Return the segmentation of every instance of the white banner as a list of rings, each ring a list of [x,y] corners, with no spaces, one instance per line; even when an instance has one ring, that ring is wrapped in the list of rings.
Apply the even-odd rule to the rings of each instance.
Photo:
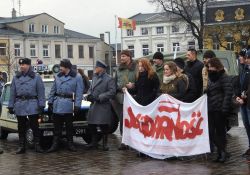
[[[210,152],[208,127],[207,100],[207,95],[204,95],[192,103],[184,103],[166,94],[162,95],[153,102],[146,106],[142,106],[136,102],[127,91],[124,96],[123,116],[124,118],[122,143],[123,143],[151,157],[159,159],[163,159],[175,156],[188,156],[201,154]]]

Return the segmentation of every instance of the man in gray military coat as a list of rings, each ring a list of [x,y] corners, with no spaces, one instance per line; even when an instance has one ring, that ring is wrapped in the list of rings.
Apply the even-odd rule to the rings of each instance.
[[[25,153],[25,138],[27,127],[27,123],[29,123],[34,135],[35,151],[38,152],[43,152],[39,144],[39,139],[40,137],[38,120],[39,114],[43,112],[45,105],[45,90],[43,82],[39,75],[32,71],[31,64],[31,60],[27,58],[19,58],[20,71],[14,76],[11,84],[10,93],[10,97],[8,106],[10,114],[15,114],[17,118],[18,124],[19,143],[19,147],[16,154],[21,154]]]
[[[90,144],[86,145],[87,149],[96,149],[98,146],[97,139],[98,141],[97,134],[97,127],[100,127],[102,131],[103,135],[103,150],[108,150],[107,143],[108,139],[109,125],[111,124],[111,120],[112,112],[110,99],[111,99],[115,96],[116,92],[116,87],[114,79],[107,74],[106,71],[107,65],[103,62],[99,60],[96,63],[95,73],[93,77],[91,85],[88,92],[87,100],[91,102],[92,102],[89,110],[88,117],[88,123],[91,133],[92,137],[91,142]]]
[[[63,59],[60,63],[60,72],[55,78],[55,80],[50,92],[49,96],[48,103],[49,108],[48,109],[49,113],[53,113],[54,131],[54,136],[53,143],[51,147],[47,152],[53,152],[58,150],[60,135],[61,137],[62,127],[65,122],[66,129],[66,133],[68,144],[68,150],[72,151],[76,151],[76,150],[73,144],[73,113],[77,115],[80,110],[83,95],[84,87],[83,83],[82,78],[76,71],[72,69],[72,63],[67,59]]]

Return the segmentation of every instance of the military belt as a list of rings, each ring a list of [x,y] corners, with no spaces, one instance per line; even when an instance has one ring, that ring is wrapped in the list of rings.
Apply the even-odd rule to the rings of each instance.
[[[61,94],[57,93],[55,95],[59,97],[65,98],[69,98],[72,99],[73,97],[73,95],[71,94],[65,94],[59,93]]]
[[[38,99],[38,97],[36,96],[16,96],[16,98],[21,100],[25,100]]]

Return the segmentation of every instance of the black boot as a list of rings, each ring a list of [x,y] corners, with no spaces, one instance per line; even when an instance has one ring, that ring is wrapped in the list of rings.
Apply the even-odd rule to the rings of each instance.
[[[72,140],[68,140],[68,150],[72,152],[76,152],[77,151],[73,143],[73,138]]]
[[[97,138],[97,134],[93,134],[92,137],[91,143],[86,145],[85,146],[87,150],[94,149],[98,149],[98,143]]]
[[[4,153],[3,152],[3,151],[0,147],[0,154]]]
[[[25,138],[23,137],[19,137],[19,147],[16,152],[16,154],[24,154],[26,152],[25,143]]]
[[[47,153],[49,153],[53,152],[58,151],[59,141],[59,137],[58,136],[54,136],[53,140],[53,144],[52,145],[49,149],[48,151],[47,149]]]
[[[41,147],[39,143],[36,143],[35,146],[35,151],[38,153],[44,153],[44,151]]]
[[[109,149],[109,147],[107,145],[108,140],[108,136],[109,135],[105,134],[103,136],[103,151],[108,151]]]
[[[218,161],[218,162],[223,163],[228,160],[230,156],[229,155],[227,152],[223,151],[221,153],[221,157]]]

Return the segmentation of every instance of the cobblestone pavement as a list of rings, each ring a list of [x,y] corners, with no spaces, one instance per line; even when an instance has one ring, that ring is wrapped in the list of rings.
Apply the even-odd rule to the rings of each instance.
[[[88,151],[84,150],[84,141],[80,138],[75,138],[75,144],[78,151],[75,153],[71,153],[63,148],[57,153],[44,154],[34,153],[33,150],[28,150],[26,154],[22,155],[15,155],[14,153],[17,147],[18,139],[16,134],[10,134],[7,140],[0,141],[0,143],[4,150],[4,154],[0,155],[0,174],[11,175],[23,174],[24,175],[53,174],[57,175],[64,174],[71,175],[79,174],[90,175],[94,174],[97,175],[101,174],[106,175],[120,174],[125,175],[160,175],[164,174],[175,175],[187,174],[208,175],[222,174],[233,175],[250,175],[250,165],[241,155],[247,148],[247,139],[244,128],[240,127],[231,129],[228,139],[228,149],[231,154],[231,159],[224,164],[213,163],[211,157],[202,156],[198,156],[181,160],[168,160],[162,161],[149,158],[141,158],[136,156],[136,151],[131,150],[125,151],[118,151],[117,148],[121,139],[118,133],[111,135],[109,140],[110,146],[110,151],[104,152],[100,150],[96,151]]]

